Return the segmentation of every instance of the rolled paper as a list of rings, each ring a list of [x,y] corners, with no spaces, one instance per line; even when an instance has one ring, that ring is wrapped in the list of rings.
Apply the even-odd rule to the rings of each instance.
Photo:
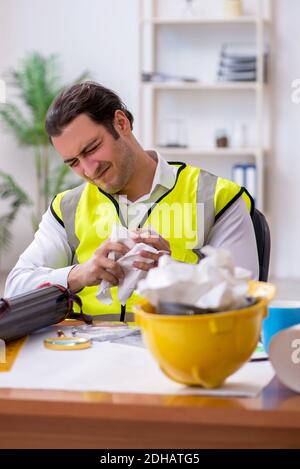
[[[282,383],[293,391],[300,392],[300,324],[286,329],[285,329],[273,336],[273,337],[270,343],[269,354],[270,360],[278,378]]]

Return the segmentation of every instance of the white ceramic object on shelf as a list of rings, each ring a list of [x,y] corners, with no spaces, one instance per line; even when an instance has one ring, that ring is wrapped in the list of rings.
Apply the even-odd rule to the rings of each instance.
[[[228,18],[233,18],[238,17],[243,15],[243,7],[242,0],[224,0],[224,16]]]
[[[188,148],[187,135],[187,128],[186,123],[184,119],[172,118],[166,118],[163,123],[163,145],[167,148]]]

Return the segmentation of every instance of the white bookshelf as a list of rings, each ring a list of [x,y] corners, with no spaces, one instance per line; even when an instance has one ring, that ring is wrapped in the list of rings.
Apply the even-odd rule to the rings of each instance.
[[[191,156],[195,155],[216,157],[221,156],[241,156],[239,155],[249,156],[253,155],[255,156],[259,155],[260,151],[258,148],[203,148],[199,147],[182,149],[175,148],[161,147],[156,144],[156,149],[162,154],[169,156],[176,156],[184,159],[185,156]]]
[[[243,0],[251,6],[245,9],[245,15],[237,18],[226,18],[222,16],[221,0],[202,1],[203,5],[209,5],[209,11],[189,18],[182,16],[175,6],[180,7],[180,0],[140,0],[140,61],[139,73],[141,78],[143,72],[161,72],[176,76],[193,76],[195,70],[196,81],[183,81],[177,80],[157,82],[143,82],[140,77],[140,137],[145,147],[155,148],[169,160],[178,160],[207,169],[225,177],[230,177],[232,164],[249,163],[256,165],[257,185],[256,203],[259,209],[264,209],[264,177],[265,159],[270,152],[270,119],[269,106],[270,78],[264,84],[264,48],[266,43],[271,50],[271,0]],[[232,42],[255,42],[257,58],[257,78],[255,82],[224,82],[216,81],[216,74],[208,76],[197,74],[198,68],[197,56],[205,53],[204,64],[208,64],[207,68],[213,70],[212,56],[218,53],[216,36],[220,37],[220,47],[222,43],[222,33],[226,42],[233,36]],[[245,148],[216,148],[211,137],[213,130],[222,127],[221,115],[224,111],[224,128],[231,122],[247,121],[250,129],[249,145]],[[160,133],[162,121],[173,118],[186,119],[190,137],[187,148],[181,148],[162,146]],[[179,73],[173,73],[177,62]],[[216,47],[213,53],[211,43]],[[196,135],[200,128],[198,141]],[[210,134],[210,141],[205,139]],[[168,67],[174,69],[169,72]]]
[[[204,90],[202,91],[211,90],[256,90],[260,85],[255,82],[228,82],[196,83],[185,83],[173,81],[165,83],[150,83],[146,82],[142,84],[146,88],[151,88],[154,90],[162,90],[166,89],[173,90]]]
[[[188,18],[184,19],[178,18],[156,18],[158,17],[150,18],[144,18],[140,21],[145,24],[162,25],[178,25],[197,24],[201,25],[210,24],[245,24],[249,23],[252,24],[257,22],[257,16],[245,16],[240,17],[236,18],[212,17],[200,18]],[[269,24],[269,20],[264,17],[263,22],[267,25]]]

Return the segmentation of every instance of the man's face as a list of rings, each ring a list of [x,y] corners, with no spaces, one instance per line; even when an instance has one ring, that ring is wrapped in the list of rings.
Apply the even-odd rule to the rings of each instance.
[[[115,121],[115,129],[121,136],[116,140],[113,136],[105,127],[94,122],[85,114],[81,114],[65,127],[61,135],[56,137],[52,137],[52,141],[55,148],[62,157],[65,164],[71,167],[74,172],[89,182],[96,185],[103,190],[111,194],[122,192],[126,186],[134,172],[134,158],[127,139],[129,122],[121,111],[117,111]]]

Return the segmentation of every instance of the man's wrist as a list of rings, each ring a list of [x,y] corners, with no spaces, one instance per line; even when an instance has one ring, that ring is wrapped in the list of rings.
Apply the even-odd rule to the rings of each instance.
[[[69,272],[67,279],[68,288],[73,292],[76,293],[80,291],[83,287],[81,279],[80,270],[80,266],[79,264],[75,264]]]

